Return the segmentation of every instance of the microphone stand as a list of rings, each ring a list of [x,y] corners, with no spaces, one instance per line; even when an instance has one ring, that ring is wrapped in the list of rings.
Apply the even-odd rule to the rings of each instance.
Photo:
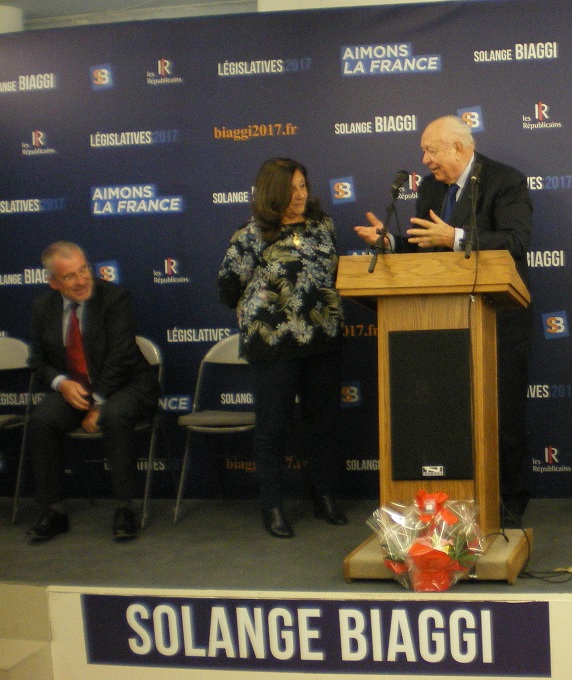
[[[478,189],[479,183],[476,177],[471,177],[471,192],[470,196],[471,202],[471,216],[469,233],[465,245],[465,259],[469,259],[470,257],[473,246],[473,240],[477,231],[476,226],[476,208],[478,193]]]
[[[386,206],[386,214],[383,228],[378,231],[379,237],[371,247],[373,252],[368,270],[369,273],[373,273],[376,267],[378,255],[386,253],[390,251],[385,247],[385,238],[387,234],[387,231],[391,218],[395,211],[395,203],[399,190],[399,189],[391,191],[392,201]]]

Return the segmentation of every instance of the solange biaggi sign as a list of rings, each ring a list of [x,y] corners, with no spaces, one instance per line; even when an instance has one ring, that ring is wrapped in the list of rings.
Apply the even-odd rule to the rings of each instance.
[[[87,655],[89,664],[101,664],[219,670],[326,673],[424,673],[459,676],[464,675],[492,676],[519,675],[550,676],[549,614],[547,602],[492,602],[440,600],[364,600],[241,598],[126,596],[84,594],[82,599]]]

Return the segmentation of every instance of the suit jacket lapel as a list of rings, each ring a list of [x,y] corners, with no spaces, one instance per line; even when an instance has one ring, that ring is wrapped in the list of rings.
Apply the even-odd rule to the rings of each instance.
[[[467,229],[471,222],[471,214],[472,206],[471,193],[473,190],[473,186],[469,180],[468,180],[458,201],[452,216],[451,222],[451,226],[461,227]],[[477,186],[476,205],[478,206],[480,197],[482,193],[482,189],[480,185]]]
[[[469,176],[466,182],[460,197],[456,205],[450,221],[452,226],[456,227],[465,228],[469,226],[471,219],[472,202],[471,201],[471,194],[474,188],[472,184]],[[482,187],[480,182],[477,186],[477,194],[476,201],[478,206],[478,200],[482,192]],[[483,164],[483,159],[477,153],[474,161]],[[484,168],[481,169],[481,177],[483,177]]]
[[[458,199],[451,217],[450,222],[451,226],[456,227],[462,227],[467,225],[470,217],[471,206],[470,193],[472,188],[469,182],[467,182],[464,187],[460,197]]]
[[[95,299],[97,294],[94,281],[94,287],[92,297],[85,302],[84,309],[83,327],[82,336],[84,350],[87,359],[88,355],[89,357],[92,340],[94,336],[94,325],[96,314],[95,315],[96,307],[96,301]]]
[[[45,330],[46,336],[48,340],[57,351],[59,358],[59,366],[66,366],[66,353],[63,332],[63,312],[64,304],[62,296],[59,292],[54,292],[52,297],[49,302],[50,310],[47,319],[48,324]]]

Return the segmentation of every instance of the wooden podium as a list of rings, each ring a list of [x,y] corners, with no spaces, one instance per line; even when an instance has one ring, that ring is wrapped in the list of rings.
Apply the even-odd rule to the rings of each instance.
[[[341,295],[377,307],[380,506],[395,502],[410,502],[420,487],[429,492],[443,491],[454,500],[474,499],[479,509],[478,523],[487,536],[500,531],[498,445],[496,309],[526,307],[531,302],[528,290],[517,273],[513,259],[507,251],[479,251],[468,258],[457,252],[411,253],[379,255],[373,273],[368,272],[371,255],[345,256],[340,258],[336,285]],[[415,479],[398,479],[392,461],[392,409],[390,389],[390,338],[398,331],[424,331],[464,329],[468,338],[469,386],[472,469],[471,478],[451,479],[428,476]],[[532,531],[508,530],[505,535],[487,540],[487,552],[477,563],[477,577],[482,562],[488,579],[514,581],[531,550]],[[381,562],[379,546],[373,536],[349,555],[344,562],[345,578],[392,578]],[[506,545],[508,539],[515,547],[508,554],[504,544],[499,569],[486,564],[486,559],[494,558],[495,545],[499,540]],[[431,352],[419,357],[419,363],[431,361]],[[435,405],[435,427],[439,428],[439,408]]]

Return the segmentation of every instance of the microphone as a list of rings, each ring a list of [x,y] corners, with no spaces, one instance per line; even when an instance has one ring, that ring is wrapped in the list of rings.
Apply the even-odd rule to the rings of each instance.
[[[406,182],[409,176],[409,172],[406,170],[400,170],[396,175],[394,180],[391,186],[391,193],[394,198],[396,197],[400,189]]]
[[[482,169],[482,164],[478,161],[474,163],[470,177],[470,180],[472,184],[477,184],[480,180],[480,173]]]
[[[382,229],[377,230],[378,237],[374,244],[372,244],[371,248],[373,252],[368,270],[369,274],[374,272],[377,261],[378,253],[385,251],[385,237],[387,233],[387,229],[385,225]]]
[[[471,229],[470,234],[466,234],[466,240],[465,244],[464,255],[465,259],[469,259],[471,254],[472,249],[472,245],[473,229]]]
[[[405,170],[399,170],[391,186],[391,192],[392,200],[388,205],[386,209],[386,215],[383,229],[378,231],[378,238],[371,247],[373,252],[368,270],[369,273],[373,273],[377,262],[377,257],[380,252],[385,252],[385,238],[390,221],[395,208],[395,200],[401,187],[405,184],[409,176],[409,172]]]

